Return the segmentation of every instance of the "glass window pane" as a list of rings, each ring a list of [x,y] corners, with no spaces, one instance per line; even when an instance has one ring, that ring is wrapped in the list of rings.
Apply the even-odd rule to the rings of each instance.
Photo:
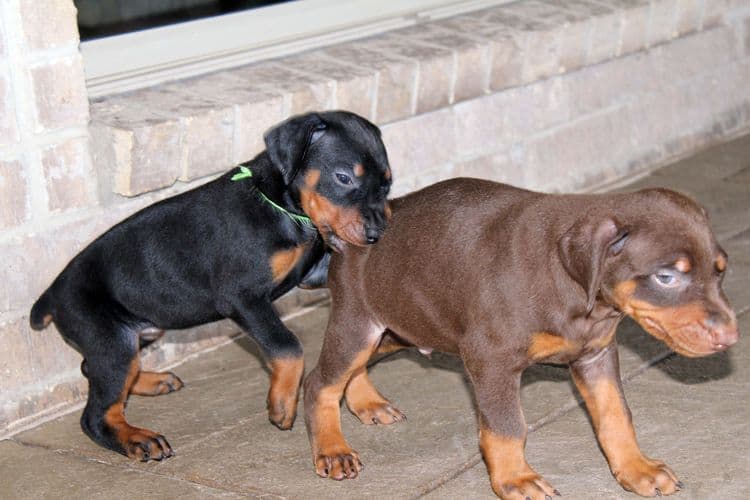
[[[214,16],[287,2],[292,0],[73,0],[78,10],[78,25],[82,41],[131,32]]]

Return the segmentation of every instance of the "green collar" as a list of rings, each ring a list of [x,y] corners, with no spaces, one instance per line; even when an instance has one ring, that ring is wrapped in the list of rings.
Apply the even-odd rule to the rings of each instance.
[[[261,198],[263,200],[273,208],[285,215],[298,225],[302,227],[313,228],[316,228],[311,218],[305,216],[292,213],[269,198],[256,187],[256,191]],[[248,178],[252,178],[253,175],[251,170],[246,165],[239,165],[239,172],[231,177],[231,181],[239,181]]]

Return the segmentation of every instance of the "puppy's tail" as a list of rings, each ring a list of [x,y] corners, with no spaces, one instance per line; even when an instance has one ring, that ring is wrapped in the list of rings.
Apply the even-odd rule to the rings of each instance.
[[[50,291],[48,288],[41,296],[32,307],[30,314],[30,325],[33,330],[42,330],[48,326],[53,319],[53,306]]]

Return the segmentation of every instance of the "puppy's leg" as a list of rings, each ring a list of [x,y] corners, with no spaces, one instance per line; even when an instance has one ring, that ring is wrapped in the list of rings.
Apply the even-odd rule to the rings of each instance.
[[[334,309],[326,333],[318,365],[310,373],[305,381],[305,419],[312,450],[313,460],[316,472],[319,476],[339,480],[356,477],[363,466],[356,451],[352,450],[345,440],[341,430],[340,401],[353,374],[366,370],[367,361],[375,350],[382,331],[361,318],[352,326],[353,317],[342,318],[343,314]]]
[[[291,428],[296,417],[299,389],[304,370],[303,349],[297,338],[281,321],[269,301],[260,299],[241,305],[230,317],[246,331],[259,344],[271,372],[271,381],[267,399],[267,404],[270,421],[282,430],[287,430]]]
[[[368,376],[367,369],[365,368],[355,372],[345,390],[345,398],[348,409],[365,425],[377,424],[388,425],[406,420],[406,416],[388,400],[379,393]],[[397,351],[409,347],[391,335],[384,335],[378,346],[376,354],[383,354]]]
[[[471,353],[464,353],[463,358],[469,375],[474,387],[479,414],[480,434],[480,448],[488,469],[493,490],[501,499],[544,500],[559,493],[531,468],[525,459],[524,451],[527,429],[522,411],[520,397],[520,381],[521,371],[507,364],[499,363],[499,359],[512,360],[512,355],[508,353],[494,353],[477,350]]]
[[[128,334],[114,334],[106,352],[98,352],[92,349],[86,352],[86,369],[89,382],[89,397],[81,419],[81,427],[89,437],[100,445],[141,461],[158,460],[171,457],[174,453],[164,436],[148,430],[131,426],[125,419],[124,411],[128,396],[140,372],[140,366],[134,333],[131,339],[122,338]]]
[[[130,394],[145,396],[156,396],[177,391],[184,387],[184,384],[178,376],[171,372],[154,372],[140,371],[130,389]]]
[[[631,414],[624,397],[620,376],[617,345],[613,342],[600,351],[582,358],[571,364],[571,368],[573,379],[585,402],[590,415],[600,444],[606,456],[613,474],[619,483],[627,490],[646,496],[672,494],[680,489],[680,483],[672,470],[662,462],[648,458],[642,454],[638,445],[631,419]]]

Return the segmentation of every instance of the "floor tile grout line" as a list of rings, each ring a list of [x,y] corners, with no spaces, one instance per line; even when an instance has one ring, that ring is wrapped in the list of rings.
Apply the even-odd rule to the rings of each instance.
[[[482,461],[481,452],[477,452],[456,469],[450,471],[444,475],[420,487],[418,492],[408,498],[416,500],[423,497],[432,492],[437,490],[449,482],[458,477],[480,463]],[[564,416],[584,402],[580,399],[576,397],[528,425],[528,433],[534,432]],[[646,361],[622,377],[623,386],[653,366],[670,357],[675,354],[674,351],[666,350]]]
[[[58,455],[69,456],[81,462],[91,462],[119,470],[125,470],[131,472],[152,476],[183,483],[220,492],[236,494],[242,496],[247,496],[248,494],[259,495],[273,495],[278,498],[284,498],[276,493],[255,489],[252,491],[238,491],[209,484],[189,480],[183,477],[164,474],[133,467],[126,463],[121,465],[109,462],[77,453],[75,450],[63,449],[47,446],[41,444],[28,442],[14,438],[10,438],[6,441],[12,442],[21,446],[40,450],[44,450]]]

